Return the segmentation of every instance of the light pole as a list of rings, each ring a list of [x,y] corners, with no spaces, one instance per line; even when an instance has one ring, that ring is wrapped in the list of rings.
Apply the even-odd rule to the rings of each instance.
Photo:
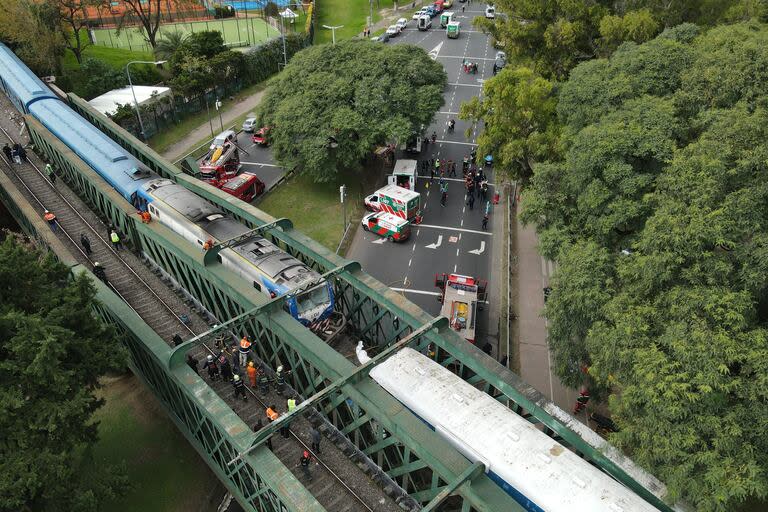
[[[139,122],[140,128],[140,133],[142,141],[146,141],[144,126],[141,118],[139,106],[132,83],[129,70],[129,66],[132,64],[148,64],[161,65],[167,62],[165,59],[161,61],[132,61],[127,63],[125,67],[127,76],[129,82],[129,86],[131,90]]]
[[[332,26],[322,25],[322,27],[328,29],[332,30],[332,44],[336,45],[335,44],[335,30],[341,28],[343,28],[343,24],[342,26]]]
[[[215,106],[219,116],[221,129],[223,133],[223,123],[222,119],[221,110],[222,104],[218,97],[217,97],[215,102]]]
[[[285,11],[281,13],[280,14],[281,22],[282,40],[283,46],[284,62],[284,66],[287,66],[286,39],[285,41],[285,38],[284,19]]]

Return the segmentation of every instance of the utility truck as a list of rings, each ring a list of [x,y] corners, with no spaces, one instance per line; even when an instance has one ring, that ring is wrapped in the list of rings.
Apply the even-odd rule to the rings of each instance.
[[[236,176],[241,168],[239,153],[237,148],[234,142],[226,141],[212,147],[200,163],[199,167],[201,174],[201,178],[205,181],[218,188],[227,180]]]
[[[435,286],[442,291],[438,299],[442,304],[441,315],[449,319],[451,328],[471,343],[475,345],[476,321],[477,311],[481,310],[487,295],[487,282],[478,280],[472,277],[456,274],[448,274],[444,273],[435,275]]]
[[[396,160],[392,175],[387,177],[387,183],[390,185],[396,185],[414,191],[416,186],[416,180],[418,176],[417,167],[417,161],[410,159]]]

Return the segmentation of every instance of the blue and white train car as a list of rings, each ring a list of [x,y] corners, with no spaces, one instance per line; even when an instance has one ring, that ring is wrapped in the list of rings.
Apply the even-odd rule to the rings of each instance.
[[[0,86],[20,112],[29,113],[28,106],[42,99],[58,99],[56,95],[7,47],[0,43]]]
[[[490,478],[529,511],[539,512],[651,512],[657,509],[614,479],[582,459],[490,396],[417,351],[406,347],[375,367],[370,373],[371,377],[397,399],[416,414],[471,461],[479,461],[483,463]]]

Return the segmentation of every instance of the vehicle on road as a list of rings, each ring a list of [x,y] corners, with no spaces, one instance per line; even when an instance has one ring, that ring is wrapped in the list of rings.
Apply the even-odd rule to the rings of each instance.
[[[450,0],[444,0],[443,4],[443,8],[446,9],[448,9],[452,7],[452,1]]]
[[[441,28],[446,28],[448,24],[452,21],[453,21],[454,12],[450,11],[445,11],[447,12],[443,12],[440,16],[440,24]]]
[[[437,15],[438,14],[441,13],[445,8],[444,3],[445,5],[445,0],[437,0],[431,5],[433,5]]]
[[[425,15],[429,16],[428,11],[429,11],[428,7],[422,7],[419,11],[415,12],[412,17],[413,20],[418,20],[420,16]]]
[[[371,37],[371,41],[376,42],[386,43],[390,40],[390,36],[386,33],[383,34],[379,36],[375,36]]]
[[[394,37],[398,35],[400,32],[400,28],[396,25],[392,25],[387,28],[385,33],[390,37]]]
[[[449,319],[451,328],[456,331],[470,343],[475,344],[476,322],[476,314],[486,299],[487,291],[487,282],[478,280],[472,277],[456,274],[448,274],[444,273],[435,275],[435,286],[441,290],[441,294],[438,299],[442,304],[441,315]]]
[[[395,215],[385,212],[374,212],[364,216],[361,223],[364,230],[371,232],[386,238],[392,242],[401,242],[406,240],[410,235],[410,222]]]
[[[203,180],[217,188],[221,188],[222,184],[229,179],[237,175],[241,168],[238,150],[234,142],[228,141],[213,148],[204,156],[199,165],[199,169]]]
[[[218,147],[223,146],[226,142],[236,143],[236,133],[232,130],[226,130],[217,135],[213,140],[208,150],[214,150]]]
[[[405,143],[400,146],[400,149],[406,153],[417,154],[421,152],[423,139],[424,125],[422,125],[420,132],[414,133],[407,139]]]
[[[488,5],[485,10],[485,18],[490,19],[494,19],[495,17],[495,7],[492,5]]]
[[[387,212],[417,224],[421,222],[421,218],[420,205],[421,195],[417,192],[394,185],[388,185],[378,190],[364,199],[365,208],[371,211],[382,211]]]
[[[405,18],[401,18],[397,20],[396,24],[397,25],[401,33],[407,26],[408,20]]]
[[[265,188],[265,184],[254,174],[248,172],[244,172],[224,182],[220,188],[224,191],[233,196],[246,202],[250,202],[256,197],[262,194]]]
[[[493,74],[496,75],[499,71],[505,67],[506,63],[506,54],[502,51],[498,51],[496,54],[493,69]]]
[[[244,121],[242,125],[242,129],[244,132],[251,133],[253,132],[257,124],[257,119],[254,117],[249,117],[244,120]]]
[[[459,38],[460,34],[460,22],[456,21],[451,21],[446,28],[446,33],[448,38]]]
[[[418,20],[417,28],[421,31],[425,31],[431,28],[432,23],[431,20],[430,16],[424,15],[422,15]]]
[[[435,17],[438,13],[437,9],[434,5],[431,5],[427,6],[427,15],[431,16],[429,17],[431,18]]]
[[[270,127],[262,127],[252,135],[252,142],[259,145],[264,146],[268,146],[269,144],[268,136],[269,136]]]
[[[392,174],[386,178],[388,185],[395,185],[414,191],[416,186],[416,180],[418,176],[417,165],[417,161],[410,159],[402,159],[396,161]]]

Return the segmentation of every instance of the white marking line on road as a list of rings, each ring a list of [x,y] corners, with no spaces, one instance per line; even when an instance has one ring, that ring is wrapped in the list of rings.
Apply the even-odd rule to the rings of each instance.
[[[478,255],[482,254],[485,250],[485,241],[481,241],[481,244],[479,249],[478,249],[467,251],[472,254]]]
[[[441,111],[436,112],[439,114],[448,115],[458,115],[459,113],[459,112]]]
[[[496,59],[489,58],[477,57],[455,56],[439,55],[439,58],[450,58],[461,59],[465,59],[468,61],[473,61],[477,60],[479,61],[494,60]]]
[[[457,258],[459,255],[460,250],[457,248],[456,253]]]
[[[437,242],[430,244],[425,246],[425,248],[435,249],[441,246],[443,238],[442,234],[438,236],[438,238]]]
[[[462,238],[462,233],[460,233],[458,238],[459,240],[460,242]]]
[[[420,224],[421,227],[436,229],[449,230],[461,232],[466,232],[471,233],[488,236],[493,236],[493,233],[482,231],[452,227],[448,226],[442,226],[434,225]]]
[[[415,252],[416,246],[415,242],[412,247],[412,252]],[[418,237],[418,233],[417,231],[417,235]]]
[[[386,242],[388,240],[385,238],[380,238],[371,242],[374,244],[382,244]]]
[[[462,217],[460,224],[461,228],[462,226],[463,228],[464,220]]]
[[[465,213],[466,207],[465,205],[462,209],[462,215]],[[466,195],[465,198],[466,200]]]
[[[412,263],[412,258],[410,259],[409,260],[408,266],[410,267]]]
[[[278,165],[265,163],[250,162],[242,161],[239,163],[249,165],[256,165],[272,167],[279,167]]]
[[[480,88],[484,87],[480,84],[468,84],[456,82],[452,82],[454,83],[448,83],[447,85],[451,86],[455,86],[474,87]]]
[[[436,142],[439,143],[454,144],[472,146],[476,146],[476,144],[472,143],[454,141],[444,140],[437,139]]]

